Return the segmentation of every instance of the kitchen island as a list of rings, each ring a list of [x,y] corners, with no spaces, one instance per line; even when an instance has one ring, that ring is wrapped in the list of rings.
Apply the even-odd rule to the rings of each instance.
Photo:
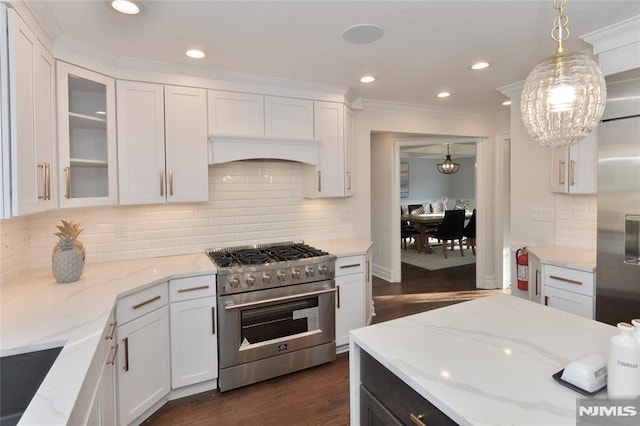
[[[370,382],[362,374],[363,360],[372,359],[380,365],[431,407],[431,412],[463,425],[508,425],[517,424],[546,425],[576,425],[576,399],[583,396],[555,382],[552,376],[570,362],[594,351],[608,357],[609,339],[617,330],[611,326],[507,295],[496,295],[393,320],[352,331],[350,337],[350,377],[351,425],[361,425],[361,396],[366,395],[361,385]],[[408,424],[410,413],[394,414]],[[597,398],[607,397],[604,389]],[[429,424],[430,418],[425,416],[424,423]]]

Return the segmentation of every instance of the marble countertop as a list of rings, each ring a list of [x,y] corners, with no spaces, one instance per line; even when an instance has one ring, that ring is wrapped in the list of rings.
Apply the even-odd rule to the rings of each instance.
[[[596,250],[576,248],[577,247],[556,246],[535,246],[527,247],[527,250],[540,259],[541,263],[570,268],[592,273],[596,270]]]
[[[617,334],[614,327],[525,300],[501,294],[458,304],[362,328],[351,332],[351,342],[366,351],[415,390],[456,422],[463,425],[576,425],[576,401],[581,395],[557,383],[551,376],[570,362],[590,353],[597,352],[608,358],[610,336]],[[602,391],[596,397],[606,397],[606,391]]]
[[[117,298],[173,278],[215,273],[216,269],[205,254],[185,255],[86,265],[79,281],[67,284],[58,284],[53,277],[49,267],[30,270],[11,282],[4,283],[0,288],[0,355],[4,356],[55,347],[64,346],[19,423],[29,425],[66,424],[77,398],[111,311]]]

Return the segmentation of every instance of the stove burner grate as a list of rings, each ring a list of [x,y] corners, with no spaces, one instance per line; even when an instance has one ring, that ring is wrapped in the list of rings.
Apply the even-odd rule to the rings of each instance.
[[[277,244],[260,247],[246,247],[208,250],[208,254],[218,267],[227,267],[251,265],[266,264],[277,262],[304,259],[328,255],[329,253],[320,250],[303,243],[295,243],[291,244]]]

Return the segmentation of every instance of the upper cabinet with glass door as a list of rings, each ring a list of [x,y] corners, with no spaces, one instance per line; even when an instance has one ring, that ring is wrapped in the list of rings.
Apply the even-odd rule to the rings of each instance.
[[[113,78],[62,62],[57,62],[58,92],[59,139],[58,137],[60,207],[73,207],[117,204],[117,162],[115,116],[115,87]]]

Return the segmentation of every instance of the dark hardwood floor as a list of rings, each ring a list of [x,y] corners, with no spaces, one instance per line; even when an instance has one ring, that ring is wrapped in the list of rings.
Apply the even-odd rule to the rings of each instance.
[[[348,353],[339,355],[334,362],[223,393],[212,391],[169,402],[143,424],[180,426],[203,425],[312,425],[343,426],[349,424],[349,398]],[[373,323],[376,323],[496,293],[495,290],[475,290],[475,264],[434,271],[430,271],[402,263],[402,283],[392,284],[374,277],[372,282],[376,313]]]

